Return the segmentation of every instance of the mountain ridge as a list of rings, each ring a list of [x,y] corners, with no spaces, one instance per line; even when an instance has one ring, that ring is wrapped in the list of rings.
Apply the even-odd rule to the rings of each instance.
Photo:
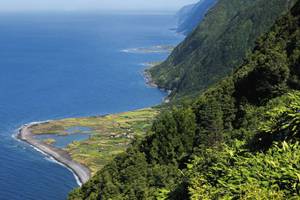
[[[201,92],[221,78],[233,71],[235,66],[242,64],[243,60],[247,53],[254,47],[256,38],[268,30],[279,16],[288,10],[288,8],[296,1],[276,0],[269,1],[261,0],[250,1],[246,0],[235,0],[231,1],[227,0],[219,0],[215,6],[207,13],[205,18],[195,30],[179,45],[175,49],[165,62],[150,69],[149,72],[152,76],[153,81],[161,88],[173,91],[170,97],[180,97]]]
[[[187,35],[191,33],[203,19],[205,16],[207,12],[217,1],[218,0],[201,0],[197,3],[188,5],[182,8],[176,15],[178,19],[178,23],[177,32],[182,33],[185,35]]]

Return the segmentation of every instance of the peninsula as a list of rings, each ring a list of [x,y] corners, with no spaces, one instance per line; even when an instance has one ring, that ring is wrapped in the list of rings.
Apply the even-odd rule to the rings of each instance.
[[[144,109],[109,115],[88,117],[76,118],[70,118],[58,120],[53,120],[44,122],[27,124],[21,127],[18,133],[18,139],[26,142],[46,154],[73,171],[82,185],[86,182],[101,169],[108,163],[118,154],[125,151],[135,137],[142,137],[150,128],[153,120],[158,113],[158,110],[153,108]],[[89,135],[88,139],[81,141],[73,141],[63,148],[55,146],[56,142],[54,138],[51,142],[46,142],[50,140],[52,135],[61,135],[62,137],[78,133],[78,132],[68,130],[78,128],[80,127],[88,130],[83,131],[79,131],[80,133]],[[43,135],[48,135],[49,139],[40,139],[36,136],[41,136]]]

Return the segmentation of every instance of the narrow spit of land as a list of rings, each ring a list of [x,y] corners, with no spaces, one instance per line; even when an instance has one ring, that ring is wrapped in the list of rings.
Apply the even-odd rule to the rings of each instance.
[[[21,128],[20,129],[18,134],[18,138],[28,143],[41,151],[46,154],[50,156],[60,163],[64,165],[68,168],[71,169],[78,178],[81,184],[83,184],[87,182],[91,176],[90,170],[86,167],[79,163],[74,161],[67,152],[61,149],[56,148],[43,142],[36,139],[34,137],[30,130],[31,126],[35,125],[37,124],[27,124],[29,125],[25,125]]]

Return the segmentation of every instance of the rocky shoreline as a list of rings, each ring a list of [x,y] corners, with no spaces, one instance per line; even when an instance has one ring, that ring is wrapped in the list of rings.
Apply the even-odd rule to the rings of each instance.
[[[150,86],[151,87],[156,88],[162,91],[167,92],[167,96],[164,98],[164,102],[167,103],[169,103],[170,99],[169,101],[169,95],[170,95],[172,91],[171,90],[167,90],[158,86],[153,79],[150,72],[149,73],[149,69],[155,66],[155,64],[149,63],[148,66],[148,68],[143,71],[143,74],[146,84]]]

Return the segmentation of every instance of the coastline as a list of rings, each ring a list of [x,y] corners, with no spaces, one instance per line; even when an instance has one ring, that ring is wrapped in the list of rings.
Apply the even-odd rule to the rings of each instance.
[[[160,89],[153,79],[149,71],[149,68],[148,68],[144,70],[143,74],[146,84],[150,86],[151,87]]]
[[[71,170],[79,181],[80,182],[80,186],[85,183],[90,179],[91,175],[91,174],[90,170],[86,167],[79,163],[74,161],[69,154],[65,151],[44,143],[34,138],[33,134],[30,132],[30,128],[35,125],[40,123],[30,123],[32,124],[27,124],[21,127],[18,132],[17,138],[31,145],[38,150],[54,159],[56,161],[60,164]]]
[[[37,125],[49,122],[50,121],[45,121],[41,122],[35,122],[23,125],[18,131],[16,137],[20,140],[25,142],[32,146],[34,149],[43,154],[50,157],[50,159],[65,167],[73,173],[75,177],[77,183],[81,186],[88,181],[91,177],[91,171],[85,166],[73,160],[67,152],[62,149],[57,148],[34,138],[34,135],[31,133],[30,128]],[[165,92],[168,94],[163,101],[166,103],[170,102],[168,97],[171,91],[160,88],[155,82],[152,78],[151,74],[149,72],[150,68],[155,66],[156,64],[149,63],[148,67],[143,72],[143,76],[147,85],[151,87],[156,88]]]
[[[45,143],[39,140],[34,138],[34,134],[30,132],[31,127],[51,121],[50,119],[49,121],[35,122],[23,125],[18,131],[16,135],[16,138],[27,143],[33,147],[37,151],[49,157],[53,161],[60,165],[65,167],[72,172],[79,186],[81,186],[88,181],[91,177],[91,171],[85,166],[73,160],[69,154],[69,153],[62,149],[60,149]],[[168,103],[169,101],[168,95],[171,93],[172,92],[159,87],[152,78],[148,70],[156,65],[149,63],[148,68],[143,71],[143,76],[147,85],[151,87],[156,88],[169,94],[164,98],[163,102]]]
[[[169,103],[170,101],[169,95],[173,92],[171,90],[167,90],[158,86],[158,84],[156,84],[152,77],[150,71],[149,73],[149,69],[151,69],[151,68],[156,66],[156,64],[153,64],[149,63],[147,68],[143,70],[143,76],[147,85],[149,85],[151,87],[156,88],[162,91],[167,92],[167,96],[164,98],[163,102],[165,103]]]

